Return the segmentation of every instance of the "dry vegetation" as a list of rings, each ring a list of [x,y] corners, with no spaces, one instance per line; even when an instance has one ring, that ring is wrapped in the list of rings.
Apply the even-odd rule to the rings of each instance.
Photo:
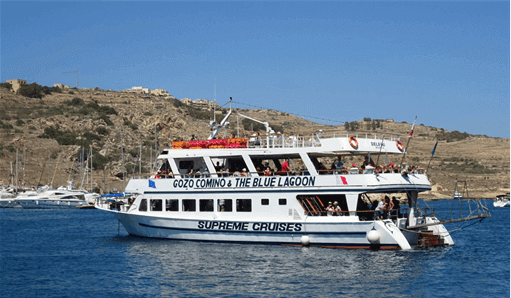
[[[140,144],[142,148],[142,175],[149,174],[148,166],[150,159],[154,158],[155,126],[158,131],[158,142],[166,146],[173,140],[206,139],[209,134],[208,124],[213,112],[201,111],[182,105],[176,99],[99,90],[69,90],[48,95],[40,99],[29,98],[14,94],[4,88],[0,88],[0,184],[7,185],[10,180],[11,163],[14,171],[18,149],[18,163],[22,164],[24,147],[26,152],[25,184],[33,186],[53,181],[53,186],[65,185],[67,180],[74,179],[81,147],[93,147],[95,161],[94,184],[100,190],[123,189],[120,129],[122,127],[126,176],[139,172],[137,160]],[[420,125],[416,125],[414,136],[410,143],[405,162],[426,168],[430,160],[431,152],[437,138],[441,138],[428,172],[433,188],[430,193],[423,193],[422,197],[448,198],[452,196],[457,180],[467,180],[470,197],[492,198],[498,194],[509,192],[510,184],[510,144],[508,139],[477,136]],[[256,110],[239,109],[241,113],[262,121],[268,121],[275,131],[279,130],[288,135],[307,135],[322,129],[325,134],[346,134],[346,128],[360,135],[400,135],[405,141],[412,124],[383,122],[377,125],[362,121],[351,123],[350,127],[344,125],[334,126],[321,125],[275,110]],[[237,132],[236,121],[231,119],[231,125],[227,132],[221,131],[219,137]],[[250,122],[245,121],[240,128],[240,135],[249,136]],[[23,171],[20,166],[18,170],[18,179],[23,182]],[[361,163],[363,157],[352,157],[350,161]],[[399,163],[402,157],[391,157],[390,162]],[[77,174],[75,186],[81,184],[81,175]],[[353,131],[354,124],[360,127]],[[217,119],[224,117],[220,112]]]

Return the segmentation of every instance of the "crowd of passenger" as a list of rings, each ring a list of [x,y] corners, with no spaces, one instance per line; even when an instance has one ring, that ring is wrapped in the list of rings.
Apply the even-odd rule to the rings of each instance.
[[[323,163],[318,161],[315,165],[317,171],[319,175],[337,174],[369,174],[373,173],[380,174],[390,173],[411,174],[422,174],[423,170],[418,166],[404,164],[398,165],[391,163],[385,165],[375,164],[374,161],[366,156],[364,161],[359,168],[356,163],[352,163],[351,166],[346,166],[346,162],[339,156],[331,165],[329,170]],[[284,159],[284,162],[280,165],[280,169],[273,169],[268,162],[256,164],[256,171],[259,176],[279,176],[302,175],[311,175],[307,170],[293,170],[288,159]],[[246,177],[251,176],[252,172],[247,171],[246,167],[238,167],[231,169],[222,165],[218,162],[215,166],[215,170],[219,177]],[[210,177],[210,173],[205,169],[202,171],[191,168],[188,173],[182,174],[184,178],[205,178]],[[155,179],[166,178],[174,178],[174,175],[169,167],[162,167],[155,175]]]
[[[399,217],[400,205],[398,200],[393,195],[392,200],[388,195],[384,195],[386,196],[378,200],[373,201],[371,205],[364,206],[361,210],[357,210],[357,212],[368,213],[369,215],[365,218],[369,220],[372,216],[372,219],[388,219],[395,218]],[[342,209],[337,201],[332,202],[330,200],[320,215],[325,216],[344,216],[351,211],[342,210]]]

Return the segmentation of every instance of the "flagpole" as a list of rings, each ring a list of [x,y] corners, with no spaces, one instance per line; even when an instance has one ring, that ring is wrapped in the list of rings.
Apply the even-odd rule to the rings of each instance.
[[[427,172],[427,171],[429,168],[431,161],[436,149],[438,142],[438,138],[437,141],[432,151],[432,156],[431,154],[430,161],[429,160],[428,165],[425,171],[426,174]]]
[[[378,162],[380,157],[383,145],[384,139],[385,139],[385,135],[383,135],[382,139],[382,143],[380,145],[380,151],[378,155],[377,161],[375,165],[376,166],[378,166]],[[375,169],[376,171],[376,168]]]
[[[401,163],[401,167],[403,165],[404,159],[406,155],[408,146],[411,138],[413,134],[415,124],[417,117],[418,116],[416,116],[412,126],[412,128],[408,138],[407,145],[406,144],[403,156]]]

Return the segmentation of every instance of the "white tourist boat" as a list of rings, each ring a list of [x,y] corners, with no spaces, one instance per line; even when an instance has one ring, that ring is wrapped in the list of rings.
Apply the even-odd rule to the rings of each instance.
[[[378,173],[370,166],[363,171],[356,168],[348,169],[325,170],[320,161],[340,159],[347,161],[350,156],[388,154],[401,155],[406,151],[398,138],[375,138],[342,134],[283,137],[273,133],[268,124],[252,119],[265,125],[268,134],[260,138],[217,140],[215,136],[221,128],[226,126],[231,110],[220,124],[212,123],[213,131],[208,141],[174,142],[171,149],[164,149],[158,157],[159,164],[158,172],[171,173],[170,177],[158,173],[146,179],[130,179],[124,192],[134,194],[131,201],[98,200],[95,208],[114,213],[130,235],[147,237],[182,240],[272,244],[340,248],[410,249],[418,245],[454,245],[453,239],[442,223],[433,215],[429,215],[417,205],[418,193],[432,189],[425,173]],[[404,196],[409,204],[398,212],[382,216],[368,206],[368,197]],[[327,212],[329,202],[336,202],[342,211]],[[287,158],[293,170],[282,172],[282,165]],[[263,171],[268,164],[275,172],[270,176],[266,176]]]
[[[493,203],[494,207],[510,207],[510,193],[506,193],[508,194],[497,196]]]

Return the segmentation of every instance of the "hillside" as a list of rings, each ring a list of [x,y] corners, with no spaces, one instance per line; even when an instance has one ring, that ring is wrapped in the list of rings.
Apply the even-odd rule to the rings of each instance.
[[[120,132],[122,127],[126,181],[132,173],[138,174],[138,150],[142,147],[142,176],[149,174],[149,162],[154,159],[155,127],[158,131],[157,142],[163,147],[175,140],[206,139],[210,132],[207,126],[214,112],[197,110],[181,104],[176,99],[112,91],[92,90],[67,90],[47,95],[41,100],[16,95],[4,88],[0,88],[0,184],[7,185],[10,181],[11,164],[15,173],[16,153],[18,148],[18,180],[30,186],[52,182],[53,186],[64,185],[75,177],[81,147],[90,144],[94,152],[93,160],[95,167],[93,174],[94,185],[100,191],[123,190],[121,144]],[[427,168],[437,137],[441,138],[428,171],[434,189],[429,193],[423,193],[422,197],[448,198],[452,196],[457,179],[467,181],[470,197],[492,198],[497,195],[510,191],[510,139],[494,138],[464,134],[418,124],[409,145],[405,162]],[[282,112],[271,110],[236,109],[237,112],[262,121],[268,121],[275,131],[280,130],[287,135],[305,135],[318,132],[321,128],[324,134],[346,134],[345,125],[334,126],[322,125]],[[359,125],[357,130],[350,129],[350,134],[386,136],[400,136],[406,141],[412,124],[405,123],[381,122],[379,126],[368,122],[360,121],[351,125]],[[232,115],[229,131],[221,131],[219,137],[238,132],[236,117]],[[248,136],[251,131],[245,130],[240,124],[239,133],[241,137]],[[75,185],[81,185],[83,174],[77,173]],[[402,157],[389,157],[389,162],[400,163]],[[26,168],[23,172],[23,147],[25,151]],[[351,161],[361,163],[363,157],[353,157]],[[217,112],[217,120],[223,117],[225,110]],[[252,122],[256,129],[257,123]]]

